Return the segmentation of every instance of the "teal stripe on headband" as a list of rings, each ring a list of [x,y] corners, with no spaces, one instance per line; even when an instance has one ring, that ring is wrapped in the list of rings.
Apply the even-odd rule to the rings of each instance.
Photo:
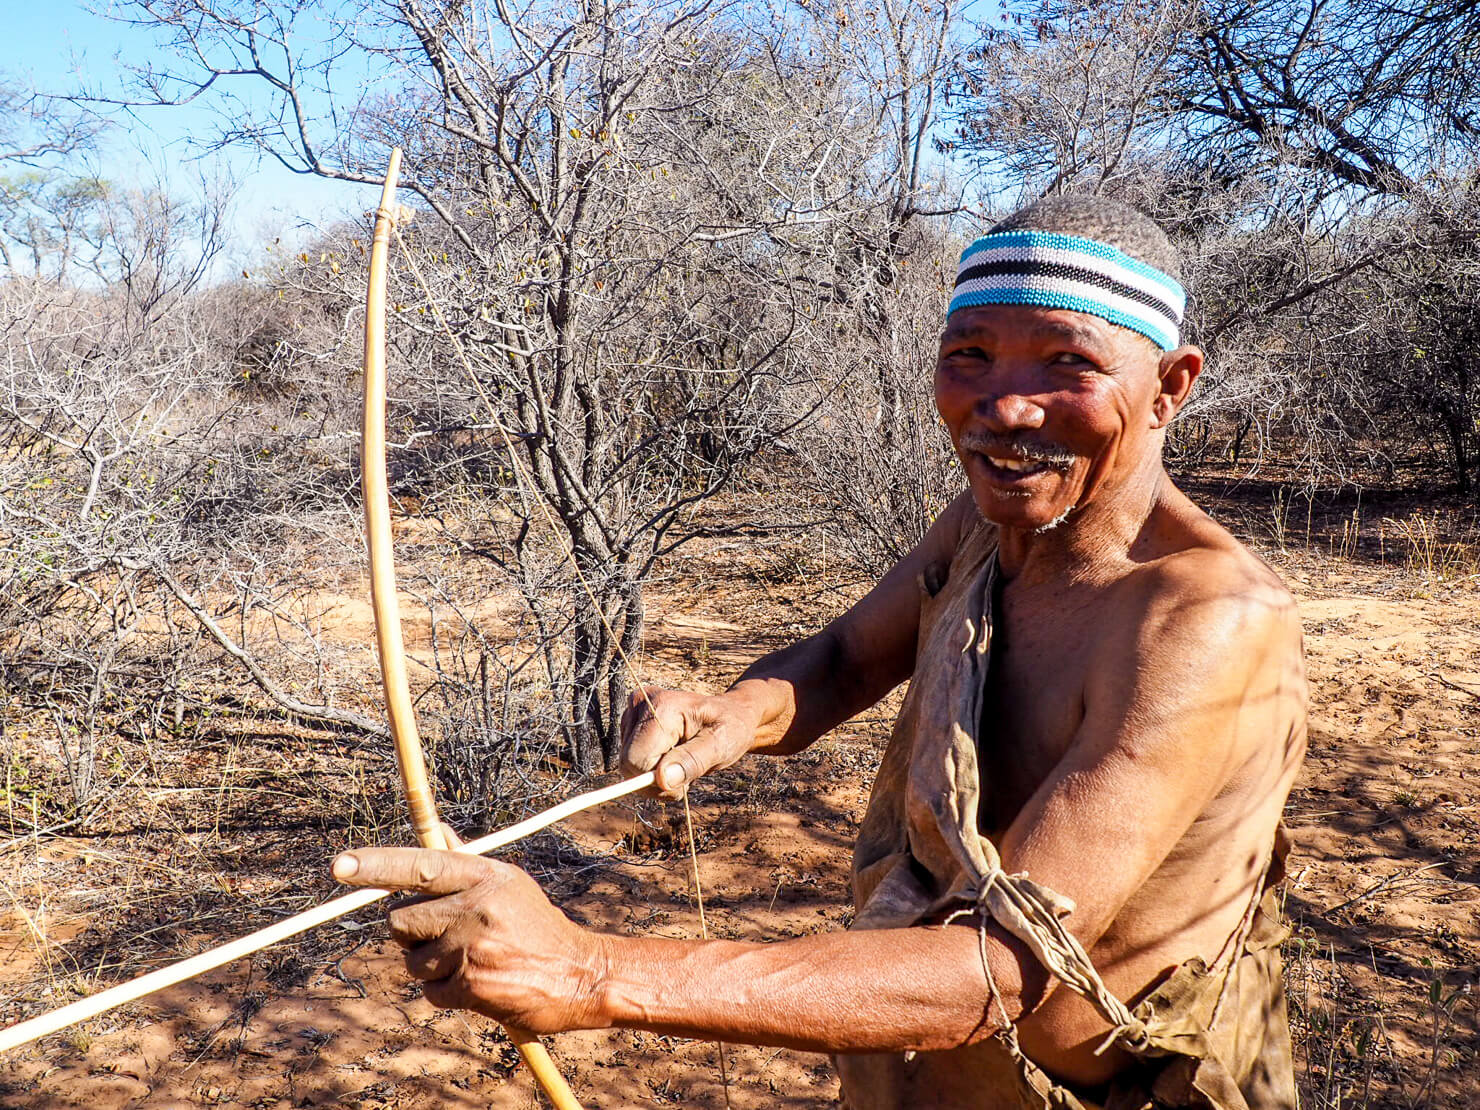
[[[960,262],[964,265],[970,256],[988,249],[1020,247],[1025,248],[1043,248],[1074,251],[1107,260],[1157,282],[1179,297],[1186,296],[1183,287],[1171,276],[1128,255],[1113,246],[1093,239],[1047,232],[1024,230],[992,233],[977,239],[963,252]]]
[[[1017,289],[995,288],[986,290],[958,294],[950,303],[947,315],[963,307],[999,304],[1068,309],[1096,316],[1145,336],[1164,351],[1178,347],[1179,333],[1168,321],[1166,327],[1149,319],[1143,319],[1087,297],[1036,289]]]

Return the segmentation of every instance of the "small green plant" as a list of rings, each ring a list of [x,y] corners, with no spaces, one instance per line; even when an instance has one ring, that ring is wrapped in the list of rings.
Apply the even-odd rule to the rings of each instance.
[[[1391,1055],[1381,1005],[1370,1013],[1349,998],[1334,947],[1328,944],[1323,947],[1307,928],[1291,939],[1286,946],[1287,967],[1286,986],[1302,1106],[1316,1110],[1364,1110],[1371,1105],[1373,1076],[1381,1054]]]
[[[1454,1026],[1456,1010],[1463,1004],[1468,1003],[1473,1007],[1468,979],[1455,987],[1446,987],[1444,971],[1437,968],[1432,959],[1425,957],[1420,962],[1432,975],[1428,986],[1428,1000],[1431,1020],[1429,1050],[1423,1078],[1410,1103],[1411,1110],[1427,1110],[1433,1103],[1438,1076],[1441,1068],[1453,1061],[1454,1054],[1449,1045],[1449,1036]]]

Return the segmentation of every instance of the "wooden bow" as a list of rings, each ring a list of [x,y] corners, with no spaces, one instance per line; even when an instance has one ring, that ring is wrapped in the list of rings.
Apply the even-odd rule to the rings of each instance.
[[[376,637],[388,718],[413,828],[422,847],[446,850],[449,846],[437,814],[410,695],[396,589],[385,444],[386,402],[386,312],[387,256],[396,214],[393,204],[402,153],[397,147],[392,152],[375,222],[369,265],[363,358],[364,386],[361,469]],[[580,1105],[538,1038],[526,1030],[506,1025],[507,1033],[556,1110],[580,1110]]]
[[[393,151],[377,216],[371,255],[364,354],[365,390],[362,471],[377,639],[389,720],[415,831],[423,846],[440,849],[450,847],[436,813],[409,693],[395,585],[385,448],[385,297],[387,252],[395,218],[392,205],[401,152]],[[0,1030],[0,1053],[19,1048],[40,1038],[252,954],[388,897],[388,890],[361,889],[273,923],[250,934]],[[574,814],[654,786],[657,774],[652,771],[583,794],[454,850],[482,855],[513,843]],[[540,1042],[530,1032],[507,1026],[510,1037],[556,1110],[582,1110]]]

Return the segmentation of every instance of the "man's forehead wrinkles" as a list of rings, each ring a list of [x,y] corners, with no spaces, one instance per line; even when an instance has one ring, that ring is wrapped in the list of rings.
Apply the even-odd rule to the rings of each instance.
[[[1106,330],[1095,325],[1092,317],[1085,317],[1084,322],[1076,321],[1072,322],[1056,319],[1041,320],[1036,330],[1048,337],[1065,339],[1082,343],[1098,343],[1109,337]]]
[[[995,336],[995,330],[983,315],[969,312],[957,312],[949,317],[942,334],[943,339],[952,339],[982,336]]]

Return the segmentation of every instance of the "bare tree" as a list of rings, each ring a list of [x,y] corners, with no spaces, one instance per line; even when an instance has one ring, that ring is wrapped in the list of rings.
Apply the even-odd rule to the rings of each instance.
[[[1480,269],[1480,177],[1474,169],[1424,197],[1424,203],[1403,214],[1399,230],[1407,234],[1410,248],[1387,255],[1342,290],[1346,318],[1366,321],[1361,343],[1351,345],[1350,355],[1361,367],[1382,418],[1382,439],[1395,450],[1411,445],[1444,462],[1458,492],[1472,494],[1480,480],[1480,366],[1475,362],[1480,319],[1473,292]]]
[[[816,285],[820,326],[805,337],[813,342],[805,357],[819,369],[819,419],[792,440],[810,485],[817,490],[816,511],[831,517],[842,546],[864,574],[879,574],[913,546],[961,483],[951,472],[954,457],[934,411],[931,386],[936,345],[958,247],[950,231],[951,220],[962,211],[963,182],[942,157],[938,139],[945,79],[959,61],[961,4],[839,4],[803,10],[807,66],[833,74],[861,138],[876,148],[846,163],[854,195],[888,203],[860,204],[831,233],[831,241],[804,255],[795,280]]]
[[[1196,31],[1178,60],[1168,108],[1190,122],[1204,157],[1233,175],[1264,167],[1298,167],[1309,172],[1316,197],[1347,187],[1361,193],[1408,193],[1419,187],[1425,176],[1471,149],[1480,130],[1480,83],[1474,63],[1480,44],[1480,11],[1463,0],[1421,6],[1322,0],[1259,0],[1253,4],[1216,1],[1198,6]]]
[[[200,200],[185,200],[159,183],[152,188],[127,189],[101,183],[92,224],[83,232],[90,252],[77,263],[121,293],[130,333],[144,336],[152,325],[205,280],[228,243],[227,231],[234,188],[229,181],[199,178]]]
[[[1174,64],[1195,26],[1194,9],[1180,0],[1129,0],[1112,4],[1072,4],[1041,8],[994,25],[990,19],[978,28],[979,41],[952,78],[956,93],[953,115],[957,134],[953,144],[980,162],[1011,205],[1064,191],[1116,192],[1133,186],[1148,172],[1148,161],[1164,161],[1175,116],[1166,101]]]
[[[97,176],[85,168],[87,157],[95,151],[101,124],[65,101],[39,94],[0,74],[0,262],[9,277],[19,273],[41,274],[48,267],[52,277],[66,272],[78,237],[87,231],[99,191]]]
[[[407,148],[408,184],[427,208],[420,227],[408,235],[397,300],[401,353],[421,387],[401,415],[410,446],[459,441],[463,476],[497,499],[472,532],[447,524],[450,538],[498,567],[524,600],[544,660],[539,670],[566,707],[557,718],[578,768],[612,763],[627,681],[618,657],[637,651],[643,622],[642,586],[664,555],[703,530],[694,513],[764,447],[806,418],[824,392],[808,384],[836,312],[891,282],[912,222],[933,203],[929,139],[937,77],[948,51],[954,6],[751,10],[698,0],[647,0],[566,7],[536,0],[512,7],[407,1],[361,12],[330,43],[298,48],[293,5],[190,7],[137,0],[132,12],[171,36],[182,66],[141,73],[140,96],[163,102],[257,81],[272,103],[222,100],[230,117],[215,141],[255,143],[300,171],[365,181],[392,140]],[[375,74],[377,90],[345,113],[334,83],[347,66]]]

